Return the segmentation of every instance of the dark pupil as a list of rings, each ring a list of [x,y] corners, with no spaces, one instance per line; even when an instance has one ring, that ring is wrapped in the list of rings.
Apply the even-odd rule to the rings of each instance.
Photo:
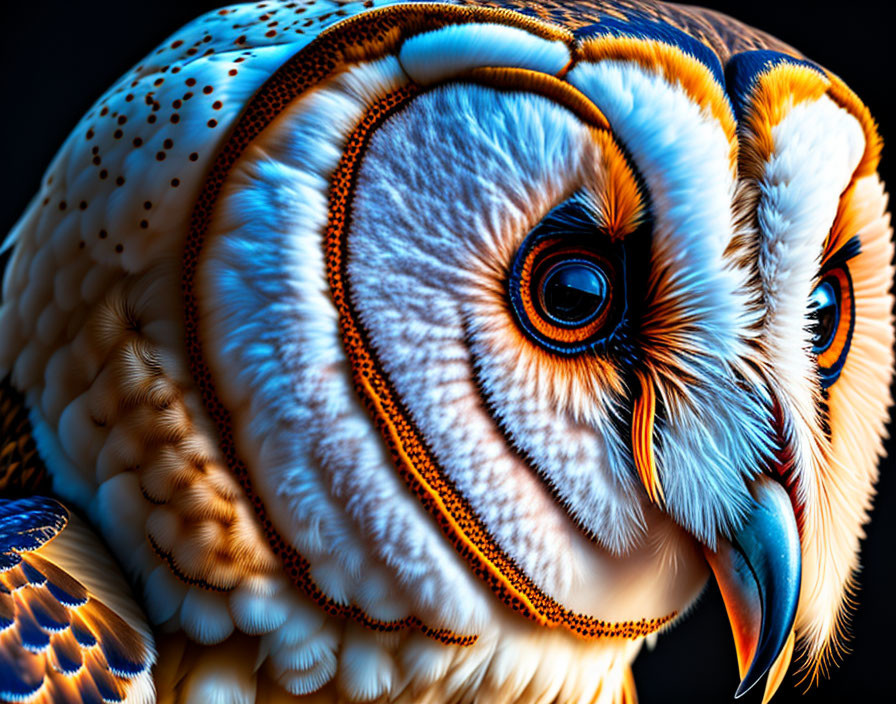
[[[822,281],[811,294],[812,317],[813,321],[812,332],[812,339],[813,351],[818,354],[825,351],[831,344],[836,334],[839,321],[839,297],[838,292],[830,281]]]
[[[602,309],[607,299],[608,285],[606,276],[597,264],[584,261],[573,261],[555,265],[544,275],[540,298],[545,313],[556,321],[565,324],[581,324],[595,317]]]

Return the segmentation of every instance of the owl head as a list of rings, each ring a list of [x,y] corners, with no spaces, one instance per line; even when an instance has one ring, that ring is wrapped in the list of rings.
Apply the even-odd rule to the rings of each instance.
[[[382,630],[414,627],[436,641],[463,646],[498,628],[578,644],[639,639],[669,624],[691,604],[711,574],[719,581],[734,633],[744,692],[767,674],[773,692],[800,643],[812,679],[838,649],[881,454],[893,361],[891,233],[878,163],[881,141],[867,109],[837,76],[772,38],[711,12],[651,3],[384,3],[329,17],[308,46],[277,43],[287,27],[270,28],[271,8],[229,8],[174,37],[154,62],[182,68],[178,76],[147,63],[105,98],[125,115],[161,114],[138,138],[74,134],[73,150],[108,142],[114,171],[94,185],[109,206],[79,233],[81,250],[111,273],[82,295],[107,306],[84,327],[111,350],[119,328],[139,331],[159,345],[150,367],[178,370],[185,406],[206,444],[188,451],[220,466],[247,509],[230,523],[258,533],[270,562],[237,550],[232,564],[284,571],[292,585],[331,615]],[[29,334],[18,331],[2,358],[22,388],[44,389],[41,404],[62,408],[25,352]],[[176,507],[176,460],[150,457],[138,482],[147,499]],[[159,79],[166,98],[189,88],[195,102],[174,108],[128,100],[128,83]],[[176,58],[206,31],[219,43],[216,21],[243,28],[206,62]],[[242,577],[196,556],[179,561],[211,584],[234,589]],[[163,518],[149,518],[148,533],[161,553],[175,554],[185,539]],[[132,368],[112,384],[162,394]],[[49,433],[68,438],[59,412],[44,409]],[[14,299],[28,282],[14,276],[6,284]],[[3,328],[25,330],[8,308]]]
[[[296,77],[333,52],[346,64],[276,113],[233,162],[214,199],[193,281],[198,333],[213,341],[202,356],[245,440],[266,505],[277,505],[288,535],[307,535],[306,486],[294,468],[312,461],[325,474],[361,473],[370,486],[343,490],[350,506],[378,485],[377,474],[398,475],[465,562],[507,605],[542,623],[588,636],[649,633],[686,607],[703,582],[707,559],[720,582],[735,632],[745,691],[800,637],[813,673],[836,646],[881,449],[892,361],[890,231],[876,168],[880,143],[869,113],[837,77],[768,39],[725,48],[660,8],[556,26],[512,11],[445,7],[385,11],[336,27],[290,66]],[[387,539],[406,519],[380,495],[367,509],[384,558],[404,552]],[[438,602],[475,628],[476,612],[443,595]],[[414,548],[431,556],[422,531]]]

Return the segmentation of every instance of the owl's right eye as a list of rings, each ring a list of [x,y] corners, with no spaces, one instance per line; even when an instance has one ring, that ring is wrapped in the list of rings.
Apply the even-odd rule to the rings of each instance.
[[[833,342],[837,329],[840,315],[839,306],[839,296],[832,281],[824,280],[814,290],[810,298],[811,317],[813,321],[812,330],[812,345],[814,354],[821,354],[827,350]]]
[[[810,298],[812,345],[813,351],[817,358],[821,383],[823,388],[829,388],[839,377],[849,352],[855,320],[855,314],[852,281],[848,268],[844,265],[838,265],[828,270],[812,293]]]
[[[508,280],[508,296],[518,324],[527,335],[539,345],[556,353],[572,355],[591,349],[610,338],[618,326],[625,306],[624,256],[620,247],[609,242],[609,238],[597,227],[584,206],[574,199],[555,208],[532,230],[517,252]]]

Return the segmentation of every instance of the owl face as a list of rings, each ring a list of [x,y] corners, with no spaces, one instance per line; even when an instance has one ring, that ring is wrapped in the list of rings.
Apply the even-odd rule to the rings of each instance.
[[[209,117],[198,108],[183,122],[231,129],[188,157],[207,171],[164,179],[180,189],[168,212],[139,229],[162,233],[152,242],[136,230],[122,261],[130,279],[114,290],[129,304],[108,311],[84,328],[108,345],[131,315],[166,350],[152,359],[182,370],[186,409],[217,443],[176,450],[196,465],[202,455],[233,480],[221,494],[246,499],[227,530],[256,535],[273,556],[251,563],[255,577],[282,562],[291,589],[336,616],[379,630],[415,629],[454,648],[496,631],[534,633],[583,648],[651,635],[688,608],[711,572],[719,581],[735,634],[744,692],[768,672],[772,692],[786,670],[797,638],[813,677],[837,643],[881,453],[892,364],[892,248],[884,188],[876,174],[880,140],[867,110],[838,78],[770,38],[700,10],[646,6],[524,9],[386,4],[332,25],[301,51],[268,47],[226,74],[248,74],[238,111],[216,83]],[[173,508],[177,460],[148,451],[142,495]],[[204,523],[191,564],[216,588],[239,588],[241,578],[206,558],[214,537]],[[154,508],[146,526],[156,552],[178,554],[173,519]],[[91,243],[94,257],[114,269],[111,253]],[[328,681],[324,664],[302,686]],[[207,500],[196,491],[189,510]],[[253,552],[240,547],[232,564]]]
[[[794,627],[817,667],[837,633],[871,490],[888,399],[890,360],[889,234],[881,185],[874,174],[879,142],[867,112],[838,79],[802,59],[766,49],[735,53],[723,65],[705,44],[677,29],[660,39],[645,20],[635,34],[614,23],[565,31],[483,9],[472,19],[407,30],[395,45],[372,47],[279,113],[234,163],[216,202],[195,276],[199,329],[216,344],[202,348],[224,406],[234,409],[239,451],[273,521],[305,557],[328,552],[336,514],[348,510],[376,539],[376,558],[391,569],[451,575],[420,594],[415,606],[441,628],[467,634],[483,627],[482,580],[506,603],[540,622],[588,636],[649,634],[688,606],[712,564],[726,596],[747,689],[792,645]],[[314,582],[357,601],[350,585],[311,569]],[[786,556],[748,584],[741,574],[774,553]],[[314,467],[317,485],[295,467]],[[472,566],[480,585],[460,575]],[[326,492],[343,506],[323,507]],[[365,571],[371,559],[355,548]]]

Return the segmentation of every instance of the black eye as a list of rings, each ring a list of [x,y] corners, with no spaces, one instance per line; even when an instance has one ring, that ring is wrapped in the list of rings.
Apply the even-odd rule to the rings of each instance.
[[[538,297],[540,306],[546,316],[555,323],[566,326],[578,326],[588,323],[600,314],[609,300],[609,281],[607,275],[597,262],[585,260],[571,260],[556,263],[549,267],[540,278]]]
[[[815,288],[810,297],[811,316],[813,323],[811,327],[813,352],[820,355],[827,350],[833,342],[839,326],[840,314],[840,295],[836,280],[825,279]]]

